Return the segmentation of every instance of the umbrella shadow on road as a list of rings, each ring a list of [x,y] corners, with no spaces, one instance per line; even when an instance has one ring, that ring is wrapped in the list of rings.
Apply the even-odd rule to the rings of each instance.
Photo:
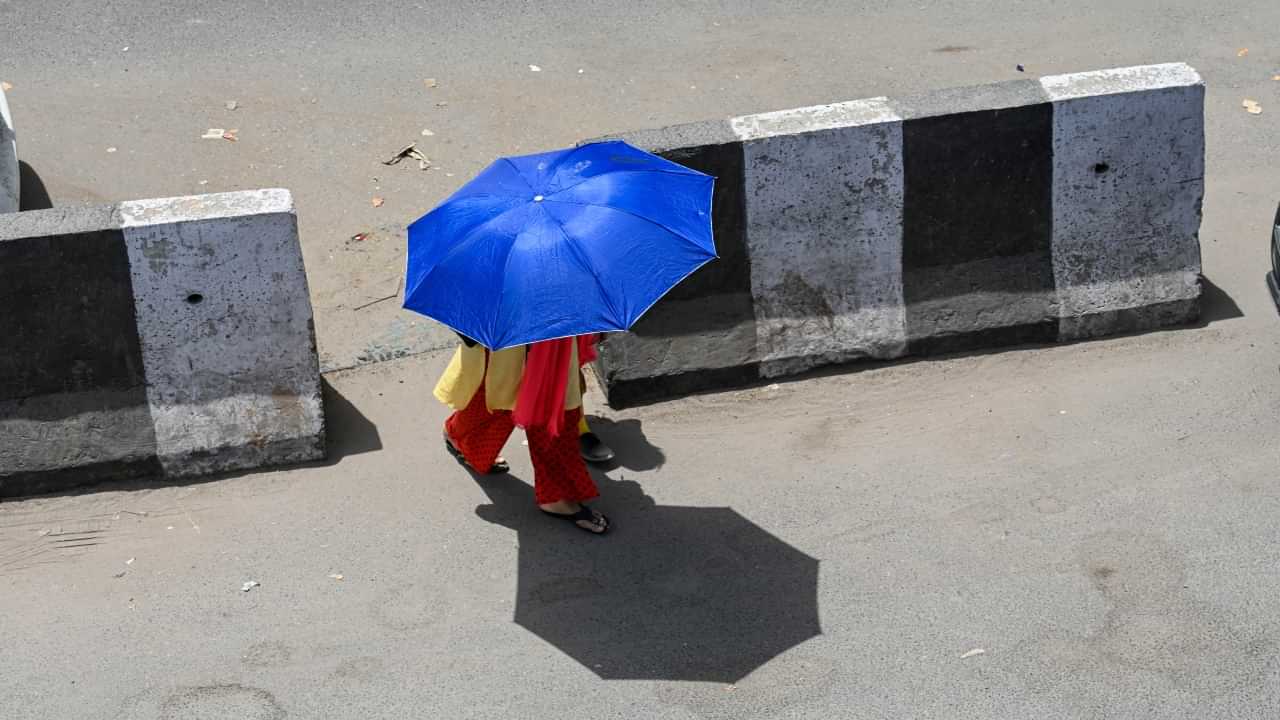
[[[593,537],[569,524],[539,514],[531,487],[516,477],[476,477],[491,503],[475,509],[480,518],[516,531],[518,539],[518,577],[514,621],[604,679],[642,679],[734,683],[792,647],[821,634],[817,604],[818,561],[790,546],[729,507],[658,506],[636,482],[597,477],[602,496],[596,505],[612,517],[615,527],[606,537]]]

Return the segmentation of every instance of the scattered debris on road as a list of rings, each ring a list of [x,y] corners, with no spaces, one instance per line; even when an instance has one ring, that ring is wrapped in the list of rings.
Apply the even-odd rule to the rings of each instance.
[[[435,135],[435,133],[429,129],[424,128],[421,132],[421,135],[425,137],[430,137]]]
[[[446,101],[440,101],[434,104],[437,106],[435,107],[440,108],[444,108],[448,106],[450,104]]]
[[[383,206],[385,201],[382,197],[374,197],[371,199],[371,203],[374,208],[379,208]]]
[[[251,591],[254,587],[260,587],[260,583],[254,580],[250,580],[243,583],[242,588],[242,592],[247,592]]]
[[[430,160],[416,148],[416,143],[411,143],[403,148],[386,160],[382,161],[382,164],[390,166],[398,164],[403,160],[407,158],[412,158],[418,161],[420,170],[427,170],[431,165]]]
[[[982,648],[975,648],[963,654],[959,659],[968,659],[976,656],[983,655],[987,652]]]
[[[1249,53],[1249,48],[1241,48],[1237,53],[1237,57],[1242,57],[1240,58],[1246,57]]]
[[[226,132],[226,130],[221,128],[210,128],[200,137],[203,139],[221,139]]]
[[[0,81],[0,90],[7,92],[13,89],[14,85],[8,82]]]
[[[131,557],[125,562],[126,566],[131,565],[135,562],[135,558]]]
[[[425,85],[428,89],[434,89],[438,87],[438,81],[434,78],[427,78],[423,80]]]
[[[1250,99],[1243,99],[1242,106],[1249,114],[1258,115],[1262,113],[1262,107],[1257,101]]]
[[[541,72],[542,70],[541,66],[530,64],[528,67],[531,72]]]
[[[234,100],[230,100],[225,103],[225,108],[230,111],[235,111],[238,107],[238,102]]]
[[[342,581],[344,578],[343,574],[336,573],[331,575],[330,573],[329,578],[339,581]]]
[[[235,142],[239,139],[237,137],[238,129],[229,129],[222,134],[222,139],[233,142]]]
[[[350,240],[354,242],[362,242],[369,237],[368,233],[361,232],[351,236]]]
[[[1025,67],[1021,64],[1016,65],[1017,72],[1025,72]]]
[[[126,571],[121,571],[121,572],[114,574],[113,577],[117,579],[122,578],[126,575]]]
[[[115,147],[110,147],[106,148],[106,153],[113,153],[117,152],[117,148]]]

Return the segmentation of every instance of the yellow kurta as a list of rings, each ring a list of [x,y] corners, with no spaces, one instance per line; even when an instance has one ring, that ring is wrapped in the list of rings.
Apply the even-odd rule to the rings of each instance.
[[[478,344],[472,347],[460,346],[434,389],[435,397],[454,410],[462,410],[468,405],[483,382],[486,394],[486,404],[489,410],[514,410],[524,369],[526,351],[524,345],[490,353],[486,372],[486,349]],[[576,409],[582,406],[582,389],[578,377],[579,367],[577,342],[573,346],[569,368],[570,377],[566,388],[565,411]]]

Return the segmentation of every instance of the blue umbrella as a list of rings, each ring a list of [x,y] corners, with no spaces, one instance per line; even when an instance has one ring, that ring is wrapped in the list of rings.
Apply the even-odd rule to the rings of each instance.
[[[494,350],[556,338],[629,329],[647,310],[680,281],[717,256],[710,221],[714,178],[614,140],[546,153],[499,159],[433,210],[409,226],[404,307],[434,319]]]

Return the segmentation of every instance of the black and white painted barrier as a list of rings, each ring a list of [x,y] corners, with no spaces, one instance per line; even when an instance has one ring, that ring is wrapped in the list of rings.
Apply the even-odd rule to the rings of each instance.
[[[740,117],[620,136],[637,145],[718,177],[713,218],[720,258],[668,295],[629,334],[612,337],[603,345],[600,368],[612,405],[625,405],[697,390],[740,385],[861,358],[889,358],[1031,342],[1068,341],[1184,323],[1198,318],[1200,258],[1198,236],[1204,184],[1203,84],[1189,65],[1169,64],[1066,75],[939,92],[901,99],[877,98]]]
[[[263,190],[0,215],[0,425],[0,497],[45,492],[106,479],[144,475],[185,476],[318,459],[324,455],[324,420],[311,308],[291,196],[286,190]]]
[[[19,188],[19,169],[16,145],[16,137],[10,112],[4,90],[0,87],[0,213],[18,212],[20,199]]]

